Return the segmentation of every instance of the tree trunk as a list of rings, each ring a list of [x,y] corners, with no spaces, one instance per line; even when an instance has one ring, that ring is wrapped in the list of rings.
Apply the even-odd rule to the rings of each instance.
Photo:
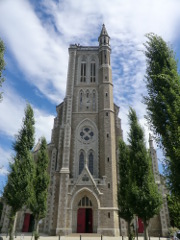
[[[11,210],[9,220],[9,237],[10,235],[9,239],[12,240],[14,240],[15,231],[16,225],[17,212],[14,212],[11,207]]]
[[[38,230],[38,219],[35,219],[34,231],[37,232]]]
[[[128,223],[128,238],[129,240],[133,240],[134,234],[131,227],[131,220],[130,220],[126,222]]]
[[[39,219],[35,218],[35,222],[34,233],[34,239],[37,240],[39,237]]]
[[[131,237],[131,232],[130,221],[127,221],[128,227],[128,239],[131,240],[132,240]]]
[[[148,221],[147,220],[143,220],[144,226],[144,240],[148,240]]]

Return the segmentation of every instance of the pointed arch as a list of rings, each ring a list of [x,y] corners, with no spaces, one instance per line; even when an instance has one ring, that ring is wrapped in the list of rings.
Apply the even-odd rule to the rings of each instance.
[[[91,174],[93,175],[94,165],[94,154],[93,150],[90,150],[88,154],[88,168]]]
[[[80,90],[78,96],[79,94],[79,101],[78,99],[79,105],[79,110],[82,111],[83,107],[84,93],[82,89]]]
[[[95,61],[91,61],[90,68],[90,80],[91,84],[92,82],[96,82],[96,62]]]
[[[75,151],[73,165],[73,176],[77,179],[80,173],[81,173],[84,166],[85,162],[87,162],[87,168],[88,166],[88,160],[89,162],[89,167],[92,175],[97,178],[99,174],[99,164],[98,151],[99,147],[98,140],[98,130],[96,124],[91,120],[86,118],[79,123],[76,128],[75,133],[76,139],[75,137],[74,142],[75,146],[74,147]],[[89,157],[90,151],[94,154],[93,155],[92,157],[92,153]],[[90,161],[87,159],[90,157]],[[83,156],[83,153],[80,152],[85,152]]]
[[[83,150],[80,150],[79,157],[79,175],[80,175],[84,168],[85,162],[85,154]]]
[[[85,55],[83,55],[81,60],[82,62],[86,62],[87,58]]]
[[[78,206],[79,207],[92,207],[92,203],[90,199],[85,195],[86,196],[82,197],[83,198],[79,201]]]
[[[70,207],[71,205],[71,209],[74,209],[76,205],[77,207],[79,202],[82,198],[82,196],[86,195],[91,201],[93,206],[95,206],[97,210],[98,209],[102,206],[100,206],[100,202],[98,197],[95,192],[90,189],[86,187],[84,187],[82,188],[77,191],[76,191],[71,200]]]
[[[85,68],[87,68],[86,64],[87,66],[86,61],[86,56],[82,56],[81,65],[81,70],[80,74],[81,72],[80,82],[86,82],[86,75],[87,69]]]
[[[96,90],[94,89],[92,93],[92,110],[95,111],[96,111]]]
[[[79,204],[85,205],[88,197],[89,201],[87,208],[92,208],[93,214],[93,232],[97,232],[99,224],[98,208],[99,210],[100,208],[100,201],[98,197],[95,192],[90,189],[86,187],[84,187],[78,190],[77,188],[75,194],[73,194],[70,204],[70,208],[73,209],[72,214],[71,220],[72,232],[77,232],[77,225],[78,213],[78,209],[84,207],[86,208],[86,206],[79,206]],[[84,202],[84,204],[81,202],[79,201],[83,200]]]
[[[88,100],[90,96],[90,92],[87,88],[86,93],[86,97]]]

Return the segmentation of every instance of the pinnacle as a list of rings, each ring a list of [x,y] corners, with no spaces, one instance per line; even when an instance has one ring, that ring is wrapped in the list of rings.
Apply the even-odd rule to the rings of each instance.
[[[104,25],[103,23],[101,32],[100,36],[105,35],[109,36],[106,29],[105,24]]]

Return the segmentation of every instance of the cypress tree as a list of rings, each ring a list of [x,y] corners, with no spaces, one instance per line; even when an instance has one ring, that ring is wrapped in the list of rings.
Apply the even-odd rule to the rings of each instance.
[[[152,163],[150,155],[145,146],[144,134],[142,129],[138,122],[137,116],[135,111],[130,107],[128,118],[129,118],[130,130],[128,137],[130,152],[131,186],[131,193],[130,197],[131,207],[134,213],[143,220],[144,226],[144,240],[148,240],[148,226],[150,218],[159,213],[162,200],[157,187],[154,180],[152,168]]]
[[[171,194],[170,196],[169,194],[167,198],[168,202],[168,206],[171,222],[171,224],[172,226],[177,228],[180,229],[180,204],[179,197],[178,199],[175,195]]]
[[[119,216],[122,218],[128,223],[128,232],[129,240],[133,239],[133,234],[131,231],[131,227],[130,227],[132,219],[133,219],[133,213],[131,207],[130,201],[131,197],[131,187],[130,170],[129,151],[129,149],[122,139],[120,139],[119,142],[119,173],[118,194],[118,198]]]
[[[36,164],[35,177],[33,183],[33,192],[30,204],[30,208],[33,213],[35,220],[35,239],[38,239],[39,235],[38,230],[38,226],[39,220],[45,217],[46,216],[47,208],[48,184],[49,186],[49,176],[47,170],[49,162],[49,160],[47,152],[47,146],[46,139],[42,137],[41,141],[41,145],[38,154]]]
[[[146,49],[145,52],[147,66],[146,71],[146,85],[148,93],[148,96],[144,98],[145,103],[147,108],[147,113],[146,117],[152,129],[157,136],[157,140],[161,145],[164,149],[166,157],[165,173],[168,179],[169,188],[174,194],[180,198],[180,179],[179,175],[180,163],[180,77],[177,70],[177,63],[175,59],[174,54],[172,50],[162,38],[154,34],[148,34],[146,43],[144,44]]]
[[[34,176],[34,162],[32,156],[31,150],[34,143],[34,126],[35,122],[32,108],[28,103],[25,110],[25,116],[23,120],[22,128],[21,129],[16,137],[16,141],[14,142],[13,147],[16,153],[14,160],[12,164],[10,164],[10,172],[8,176],[8,180],[4,190],[3,196],[6,202],[11,208],[9,219],[10,220],[9,224],[9,228],[10,240],[14,239],[14,235],[16,215],[17,211],[21,209],[24,205],[28,205],[32,190],[32,180]]]

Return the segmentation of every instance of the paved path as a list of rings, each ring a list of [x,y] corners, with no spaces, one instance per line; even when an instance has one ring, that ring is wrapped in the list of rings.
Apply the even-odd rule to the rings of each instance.
[[[122,238],[122,236],[116,237],[102,236],[102,238],[101,239],[101,235],[97,234],[83,234],[82,233],[81,238],[79,234],[73,234],[66,236],[52,236],[44,235],[42,234],[39,239],[40,240],[128,240],[127,236]],[[14,240],[31,240],[32,238],[33,237],[29,234],[26,234],[18,233]],[[9,237],[5,237],[7,236],[5,234],[1,234],[0,236],[3,237],[3,240],[9,240]],[[159,238],[151,237],[150,240],[159,240]],[[168,238],[160,238],[160,240],[168,240]],[[143,240],[143,237],[138,237],[138,240]],[[134,239],[137,240],[137,238]]]

